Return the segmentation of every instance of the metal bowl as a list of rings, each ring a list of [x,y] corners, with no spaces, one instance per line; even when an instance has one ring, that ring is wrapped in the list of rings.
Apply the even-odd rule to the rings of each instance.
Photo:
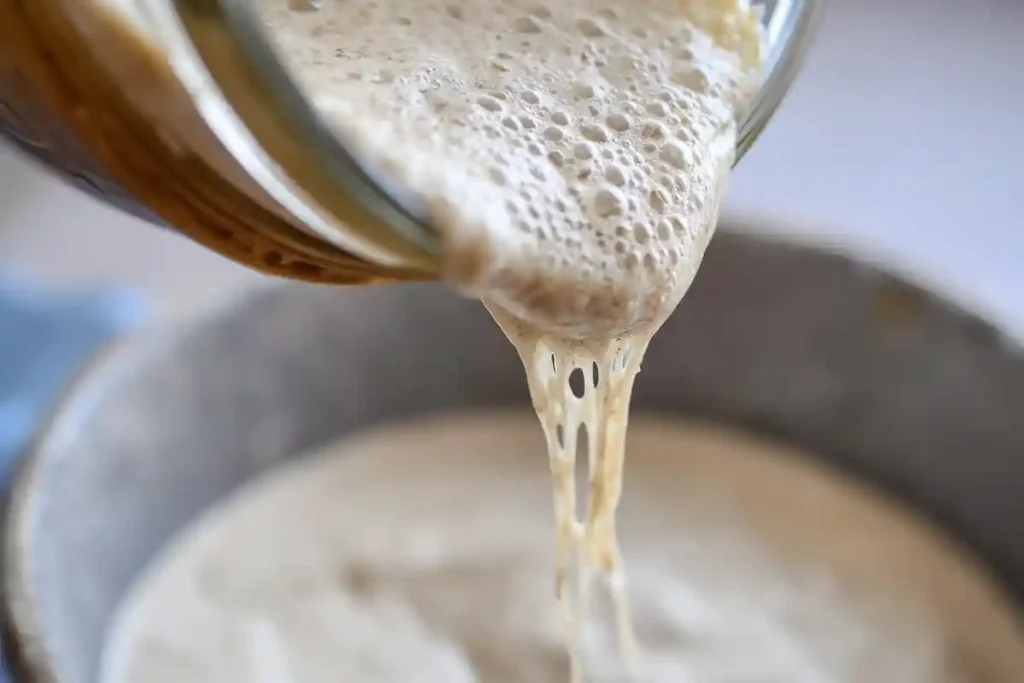
[[[3,611],[10,653],[25,683],[95,683],[106,630],[123,591],[157,550],[199,512],[268,468],[351,431],[388,420],[461,406],[527,403],[525,384],[518,358],[481,306],[431,285],[345,290],[299,286],[278,288],[179,333],[136,339],[112,352],[81,378],[39,440],[16,482],[6,520]],[[839,255],[735,234],[717,237],[691,293],[652,344],[637,386],[635,410],[709,415],[781,437],[895,493],[937,519],[985,559],[1017,599],[1024,597],[1024,430],[1024,360],[991,326],[898,279]]]

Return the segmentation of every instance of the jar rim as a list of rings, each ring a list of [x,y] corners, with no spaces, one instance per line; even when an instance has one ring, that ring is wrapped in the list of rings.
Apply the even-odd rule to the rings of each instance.
[[[197,2],[193,0],[149,0],[173,69],[194,98],[208,126],[264,191],[300,221],[298,227],[362,259],[388,266],[411,266],[435,273],[440,269],[442,245],[418,197],[357,156],[324,121],[287,71],[248,0]],[[758,4],[764,17],[767,50],[761,85],[753,101],[741,117],[736,146],[736,161],[743,157],[767,125],[797,75],[824,11],[825,0],[766,0]]]

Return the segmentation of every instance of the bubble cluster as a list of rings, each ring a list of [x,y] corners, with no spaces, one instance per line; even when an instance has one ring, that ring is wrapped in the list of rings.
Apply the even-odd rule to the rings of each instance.
[[[689,285],[711,233],[724,179],[732,160],[735,132],[734,113],[756,87],[758,54],[740,49],[758,29],[754,13],[737,15],[740,0],[646,0],[641,4],[604,0],[548,4],[523,0],[259,0],[260,9],[295,76],[330,122],[355,144],[424,198],[448,244],[449,276],[467,292],[493,302],[538,328],[572,337],[615,334],[662,319]]]

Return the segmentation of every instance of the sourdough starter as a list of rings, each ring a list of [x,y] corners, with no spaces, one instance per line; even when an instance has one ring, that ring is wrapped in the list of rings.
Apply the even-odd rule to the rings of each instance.
[[[463,293],[482,299],[519,353],[545,438],[555,493],[555,592],[576,681],[581,679],[577,643],[595,585],[609,588],[618,615],[620,647],[628,660],[636,651],[614,518],[622,488],[625,435],[633,384],[648,343],[691,284],[713,231],[736,144],[737,124],[759,83],[762,54],[761,25],[748,0],[567,0],[553,4],[525,0],[260,0],[258,7],[284,61],[309,98],[354,150],[420,198],[445,245],[443,276]],[[579,434],[587,436],[588,507],[577,511],[574,472]],[[578,393],[568,383],[574,373],[580,377]]]

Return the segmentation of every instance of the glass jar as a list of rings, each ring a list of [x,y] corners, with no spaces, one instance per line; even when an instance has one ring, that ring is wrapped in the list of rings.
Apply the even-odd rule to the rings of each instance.
[[[60,176],[115,206],[154,223],[173,228],[229,258],[269,274],[316,282],[357,283],[428,279],[437,275],[441,246],[409,196],[354,160],[301,96],[252,19],[249,0],[0,0],[0,134]],[[737,158],[741,157],[768,122],[796,74],[823,8],[823,0],[779,0],[764,2],[768,44],[763,87],[741,124]]]

